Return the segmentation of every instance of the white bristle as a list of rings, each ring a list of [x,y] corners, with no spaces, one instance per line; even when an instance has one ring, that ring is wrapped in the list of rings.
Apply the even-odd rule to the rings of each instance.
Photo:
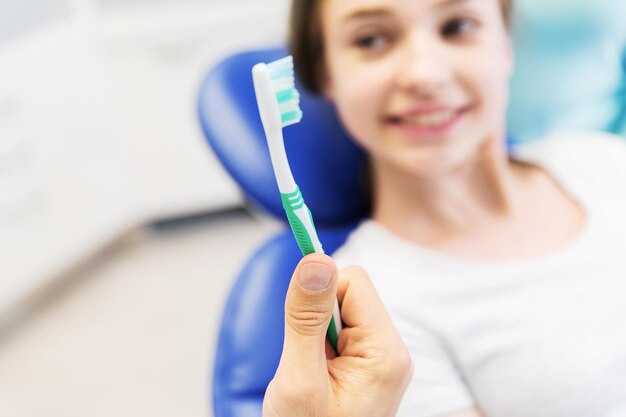
[[[266,64],[269,74],[272,88],[274,92],[281,118],[283,127],[297,123],[301,120],[302,114],[300,103],[299,94],[295,86],[295,76],[292,56],[288,56],[276,61]],[[290,90],[294,90],[294,94],[290,94]]]
[[[282,91],[290,89],[295,87],[295,81],[293,77],[291,78],[283,78],[276,80],[273,81],[272,84],[275,92],[278,93]]]
[[[286,69],[293,70],[293,59],[291,55],[286,57],[268,64],[267,65],[269,72],[272,77],[282,70]]]
[[[293,100],[291,100],[286,102],[279,105],[280,112],[284,114],[284,113],[288,113],[290,111],[295,111],[300,109],[299,105],[299,101]]]

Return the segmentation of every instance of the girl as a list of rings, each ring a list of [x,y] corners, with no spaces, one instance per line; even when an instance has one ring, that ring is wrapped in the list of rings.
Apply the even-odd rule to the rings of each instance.
[[[293,0],[291,47],[301,81],[333,102],[345,127],[369,155],[372,179],[372,218],[362,223],[334,257],[339,265],[362,265],[370,277],[410,353],[415,371],[398,411],[399,416],[534,416],[558,417],[626,415],[626,305],[621,296],[626,288],[626,191],[626,145],[608,134],[590,133],[559,134],[508,152],[505,139],[508,86],[514,59],[508,30],[511,8],[509,0]],[[343,346],[351,346],[350,336],[344,336]]]

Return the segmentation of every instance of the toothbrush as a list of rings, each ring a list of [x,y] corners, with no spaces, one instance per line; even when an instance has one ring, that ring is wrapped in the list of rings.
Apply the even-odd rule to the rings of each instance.
[[[299,106],[299,99],[300,95],[295,87],[295,80],[292,55],[267,64],[263,63],[256,64],[252,70],[256,98],[270,153],[271,161],[285,211],[290,225],[299,246],[304,256],[313,253],[324,253],[322,246],[318,238],[311,214],[295,181],[291,172],[285,150],[282,129],[288,126],[300,122],[303,114]],[[334,312],[327,332],[327,336],[332,346],[337,350],[337,340],[342,327],[338,303],[335,302]]]

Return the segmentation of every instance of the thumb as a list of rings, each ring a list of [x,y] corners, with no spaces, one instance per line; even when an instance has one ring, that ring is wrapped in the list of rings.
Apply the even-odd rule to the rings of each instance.
[[[336,298],[338,275],[336,264],[330,257],[322,254],[312,254],[303,258],[294,272],[287,294],[285,304],[285,337],[280,366],[286,366],[294,370],[298,369],[305,378],[315,377],[327,372],[326,367],[325,340],[326,334],[337,298]]]

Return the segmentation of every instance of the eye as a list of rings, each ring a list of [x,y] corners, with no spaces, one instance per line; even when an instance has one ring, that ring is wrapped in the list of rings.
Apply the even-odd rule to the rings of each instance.
[[[358,37],[354,42],[355,46],[361,49],[368,50],[373,50],[382,48],[390,42],[390,37],[380,34],[372,34]]]
[[[479,24],[476,20],[467,18],[456,18],[447,22],[442,28],[441,32],[444,37],[460,37],[469,34],[478,28]]]

